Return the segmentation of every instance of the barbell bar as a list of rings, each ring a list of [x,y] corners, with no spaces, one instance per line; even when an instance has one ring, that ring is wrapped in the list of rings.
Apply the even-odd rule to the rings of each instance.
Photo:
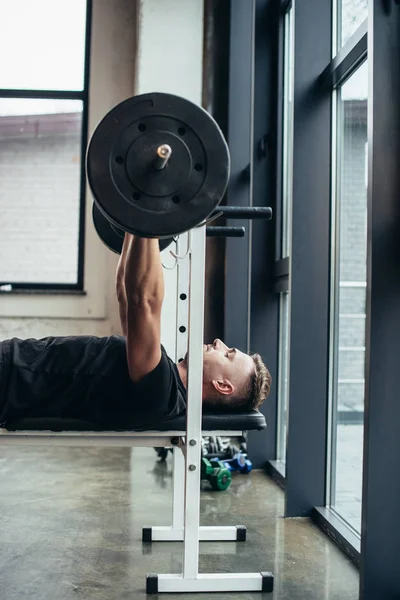
[[[106,247],[115,253],[120,254],[122,250],[123,241],[125,232],[112,224],[106,218],[99,210],[95,204],[93,204],[92,211],[92,218],[95,229],[99,237]],[[216,226],[206,228],[206,235],[209,237],[244,237],[245,233],[245,227]],[[160,252],[165,249],[174,241],[174,238],[161,238],[159,241]]]

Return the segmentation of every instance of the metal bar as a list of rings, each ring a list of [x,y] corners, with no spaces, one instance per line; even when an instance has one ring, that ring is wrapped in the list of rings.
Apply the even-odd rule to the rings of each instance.
[[[207,237],[245,237],[245,227],[220,226],[206,227],[206,233]]]
[[[400,408],[398,390],[399,386],[400,294],[399,261],[400,251],[400,205],[399,201],[400,179],[399,159],[400,153],[400,72],[399,67],[400,45],[400,8],[393,3],[387,13],[381,0],[372,0],[370,4],[369,36],[368,167],[367,295],[364,451],[360,592],[361,600],[389,600],[400,597],[400,582],[398,566],[400,531],[400,522],[398,517],[400,490],[400,455],[399,432]]]
[[[290,262],[288,257],[286,257],[275,262],[274,267],[274,277],[279,277],[288,276],[289,272]]]
[[[77,279],[77,285],[78,289],[84,289],[85,236],[86,214],[86,191],[87,187],[85,161],[88,139],[89,109],[90,60],[92,23],[92,0],[88,0],[86,8],[85,52],[84,80],[83,101],[82,126],[81,137],[81,151],[80,194],[79,217],[78,250]]]
[[[179,260],[177,266],[177,310],[176,333],[176,362],[181,361],[185,356],[188,346],[188,323],[189,305],[188,301],[189,287],[189,257],[188,256]],[[177,242],[177,255],[182,256],[188,247],[188,233],[184,233],[179,236]]]
[[[275,224],[275,259],[278,260],[282,257],[283,237],[282,231],[283,221],[283,200],[284,186],[283,182],[284,172],[284,162],[285,128],[289,127],[285,120],[286,116],[285,105],[285,95],[286,81],[289,77],[289,73],[286,72],[286,53],[287,44],[286,35],[286,24],[287,14],[291,7],[286,6],[287,2],[282,0],[280,7],[280,11],[277,28],[276,68],[276,121],[275,144],[274,149],[276,153],[275,170],[275,181],[276,183],[274,192],[275,202],[274,218]]]
[[[185,532],[183,566],[183,576],[186,581],[198,577],[200,506],[200,474],[202,405],[203,373],[203,343],[204,309],[205,267],[205,227],[192,229],[189,233],[191,250],[189,256],[190,265],[189,286],[189,317],[188,340],[187,405],[187,424],[185,470]]]
[[[247,220],[265,219],[269,220],[272,219],[272,208],[259,206],[255,207],[251,206],[246,207],[234,206],[218,206],[214,213],[221,212],[223,217],[227,218],[236,219],[249,219]]]
[[[199,541],[237,541],[237,536],[238,530],[236,526],[201,526],[199,529]],[[173,527],[156,526],[151,528],[151,541],[184,541],[184,532],[183,525],[181,528]]]
[[[0,429],[0,445],[37,446],[75,446],[79,447],[100,446],[117,446],[115,447],[148,446],[173,447],[172,439],[161,434],[149,435],[147,432],[142,435],[126,433],[121,432],[116,434],[110,433],[100,434],[96,435],[96,432],[85,432],[73,433],[61,432],[57,433],[51,432],[37,432],[32,431],[24,432],[9,432],[3,433]],[[172,437],[176,433],[176,438],[182,434],[182,432],[172,432]]]
[[[183,530],[184,524],[184,498],[185,484],[184,486],[185,478],[185,461],[181,449],[175,447],[173,450],[173,500],[172,523],[172,530]]]
[[[45,444],[51,439],[52,443],[59,443],[62,445],[69,439],[91,438],[105,441],[104,445],[107,445],[106,441],[111,437],[120,438],[128,438],[132,440],[144,437],[163,439],[165,444],[167,438],[180,438],[186,436],[186,431],[181,430],[151,431],[119,431],[115,432],[111,431],[62,431],[40,430],[11,430],[4,428],[0,428],[0,444],[4,439],[11,440],[18,440],[14,444],[29,445],[31,438],[44,439],[41,443]],[[205,436],[238,436],[242,435],[243,430],[208,430],[204,429],[201,433]],[[71,445],[79,445],[77,442]],[[175,446],[179,444],[171,444]],[[133,447],[136,444],[132,443]]]
[[[291,273],[290,357],[287,449],[286,468],[286,517],[308,517],[315,506],[323,506],[325,502],[328,382],[330,263],[331,134],[332,92],[316,85],[317,78],[331,58],[332,11],[330,2],[298,2],[294,12],[295,39],[294,56],[294,108],[292,234]],[[313,173],[313,177],[305,177],[304,173]],[[310,22],[317,25],[310,28]],[[307,372],[313,376],[304,377]]]
[[[153,165],[156,170],[163,170],[167,165],[172,155],[172,151],[171,147],[167,144],[163,144],[157,148],[156,157],[154,161]]]
[[[86,295],[85,291],[78,288],[78,284],[68,284],[50,283],[46,284],[32,283],[12,283],[0,281],[0,294],[46,294],[44,293],[53,294],[63,294]]]
[[[320,84],[331,89],[340,85],[367,57],[368,41],[368,19],[365,20],[338,53],[323,72],[318,79]]]
[[[205,593],[214,592],[257,591],[264,591],[268,592],[272,591],[272,575],[269,573],[232,573],[230,574],[216,573],[210,574],[200,574],[194,579],[190,579],[177,575],[158,575],[158,592],[176,592],[180,593],[201,592]],[[263,588],[263,583],[268,585]]]
[[[276,293],[284,293],[289,292],[289,276],[282,276],[275,281],[273,285],[273,291]]]
[[[282,14],[286,14],[292,7],[292,0],[280,0],[280,6],[281,12]]]
[[[77,91],[61,90],[48,90],[4,89],[0,89],[0,98],[16,98],[39,99],[53,99],[84,100],[85,94],[85,90]],[[88,9],[90,3],[88,1]]]

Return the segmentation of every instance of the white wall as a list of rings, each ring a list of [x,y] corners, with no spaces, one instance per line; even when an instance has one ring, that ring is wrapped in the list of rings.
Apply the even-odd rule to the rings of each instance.
[[[138,4],[133,0],[93,0],[93,12],[89,122],[89,134],[93,131],[97,123],[114,105],[135,93],[162,91],[183,96],[197,103],[201,103],[203,36],[203,0],[138,0]],[[114,290],[114,275],[117,258],[101,244],[93,228],[91,218],[91,198],[88,190],[87,197],[85,264],[85,289],[87,293],[85,297],[63,296],[0,296],[0,339],[11,337],[40,337],[48,335],[75,335],[82,334],[107,335],[120,331],[118,313]],[[176,271],[165,271],[166,296],[162,318],[163,342],[172,356],[174,352],[176,323]],[[171,265],[168,255],[163,261]]]

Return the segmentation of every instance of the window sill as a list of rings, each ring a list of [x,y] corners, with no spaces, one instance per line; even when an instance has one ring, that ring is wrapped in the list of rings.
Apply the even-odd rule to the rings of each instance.
[[[360,565],[360,548],[361,544],[360,537],[338,516],[330,508],[314,508],[311,517],[314,522],[341,548],[358,568]]]
[[[11,292],[0,292],[0,318],[33,318],[102,319],[106,318],[106,302],[104,285],[102,283],[94,289],[85,291],[79,290],[15,290]]]
[[[50,295],[81,296],[86,296],[87,292],[83,290],[67,289],[41,289],[35,288],[31,289],[25,288],[27,289],[14,289],[10,291],[2,290],[0,288],[0,296],[12,296],[14,295],[18,296],[23,295]]]
[[[268,475],[283,489],[285,489],[285,485],[286,469],[285,464],[281,461],[276,460],[272,461],[268,461],[265,468]]]

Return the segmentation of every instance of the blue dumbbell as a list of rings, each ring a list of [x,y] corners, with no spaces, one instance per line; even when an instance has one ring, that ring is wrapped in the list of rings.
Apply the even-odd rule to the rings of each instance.
[[[223,463],[224,466],[232,472],[234,471],[238,471],[245,474],[249,473],[252,469],[252,465],[251,461],[247,459],[245,455],[241,453],[236,453],[232,459],[219,461]]]

